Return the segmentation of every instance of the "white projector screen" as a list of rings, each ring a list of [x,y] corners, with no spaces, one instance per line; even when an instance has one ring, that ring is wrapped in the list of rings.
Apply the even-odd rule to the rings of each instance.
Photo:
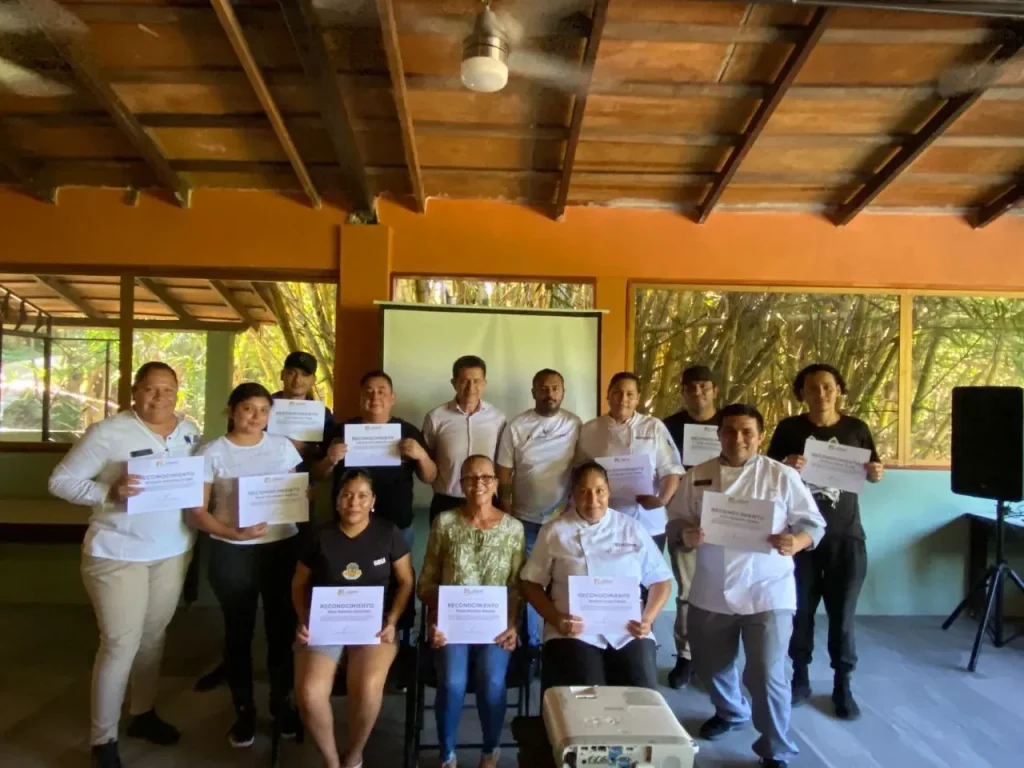
[[[566,394],[563,407],[577,414],[584,422],[599,415],[599,361],[601,312],[516,310],[468,307],[435,307],[381,302],[383,333],[383,368],[393,379],[397,399],[394,414],[421,428],[426,412],[453,398],[451,366],[460,355],[477,355],[487,363],[487,386],[483,398],[502,410],[509,419],[533,406],[531,384],[534,373],[546,367],[558,370],[565,378]],[[417,499],[423,501],[422,488],[417,493]]]

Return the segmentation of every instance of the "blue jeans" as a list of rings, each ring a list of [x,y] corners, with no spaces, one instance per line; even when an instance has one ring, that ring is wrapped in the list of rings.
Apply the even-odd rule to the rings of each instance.
[[[493,753],[499,747],[507,706],[506,674],[511,653],[494,644],[481,645],[449,644],[434,652],[437,681],[435,711],[441,762],[447,762],[455,757],[457,734],[470,673],[472,667],[475,695],[481,725],[483,754]]]
[[[527,605],[525,615],[527,644],[532,647],[539,648],[542,643],[544,624],[543,619],[532,606]],[[521,521],[524,529],[525,539],[525,552],[528,558],[536,543],[542,524],[526,521]]]

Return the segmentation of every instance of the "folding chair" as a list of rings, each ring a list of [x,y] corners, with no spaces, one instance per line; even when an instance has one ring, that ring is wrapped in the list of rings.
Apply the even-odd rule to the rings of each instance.
[[[440,748],[437,743],[423,743],[422,738],[425,711],[435,709],[434,705],[426,706],[425,695],[427,686],[437,689],[437,679],[432,650],[427,641],[426,623],[427,609],[422,606],[419,635],[416,645],[416,660],[413,680],[406,693],[406,713],[404,751],[404,768],[415,768],[420,752]],[[518,716],[529,716],[531,705],[531,692],[530,685],[533,679],[535,665],[526,647],[521,645],[512,653],[506,678],[506,687],[517,691],[516,699],[506,707],[515,710]],[[480,749],[484,746],[479,743],[457,743],[457,749]],[[471,674],[467,687],[467,694],[475,692]],[[516,748],[515,742],[499,744],[505,748]]]

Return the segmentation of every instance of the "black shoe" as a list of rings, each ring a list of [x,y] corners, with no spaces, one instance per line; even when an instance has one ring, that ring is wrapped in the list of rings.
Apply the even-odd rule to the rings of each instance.
[[[794,665],[792,684],[792,706],[797,707],[805,703],[811,697],[811,690],[807,665],[799,664]]]
[[[731,731],[740,729],[746,726],[746,722],[730,722],[716,714],[704,723],[701,727],[699,733],[700,738],[709,741],[714,741],[719,739]]]
[[[122,768],[122,764],[119,756],[118,741],[114,740],[105,743],[91,746],[91,752],[92,764],[94,768]]]
[[[254,706],[238,708],[236,721],[229,731],[228,738],[232,747],[239,748],[245,748],[250,746],[254,743],[255,735],[256,714]]]
[[[850,679],[848,675],[841,674],[837,674],[835,678],[832,698],[835,709],[835,713],[838,718],[845,720],[855,720],[859,718],[861,713],[859,707],[853,697],[850,686]]]
[[[154,744],[167,746],[176,744],[180,739],[181,735],[179,730],[159,717],[154,709],[145,713],[135,716],[127,728],[128,737],[143,739]]]
[[[295,739],[301,726],[300,719],[297,711],[290,702],[285,702],[274,716],[274,728],[281,738],[290,740]]]
[[[199,678],[194,686],[194,690],[198,692],[208,692],[222,685],[226,680],[225,668],[222,662],[213,669]]]
[[[691,679],[692,673],[691,660],[682,657],[678,657],[675,665],[668,675],[668,684],[670,688],[678,690],[688,685]]]
[[[781,760],[769,758],[761,758],[759,765],[768,768],[788,768],[788,762]]]

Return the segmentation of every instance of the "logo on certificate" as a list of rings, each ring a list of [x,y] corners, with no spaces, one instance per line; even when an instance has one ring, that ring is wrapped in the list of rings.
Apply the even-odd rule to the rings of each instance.
[[[348,580],[357,580],[363,575],[358,563],[348,563],[342,574],[343,577]]]

